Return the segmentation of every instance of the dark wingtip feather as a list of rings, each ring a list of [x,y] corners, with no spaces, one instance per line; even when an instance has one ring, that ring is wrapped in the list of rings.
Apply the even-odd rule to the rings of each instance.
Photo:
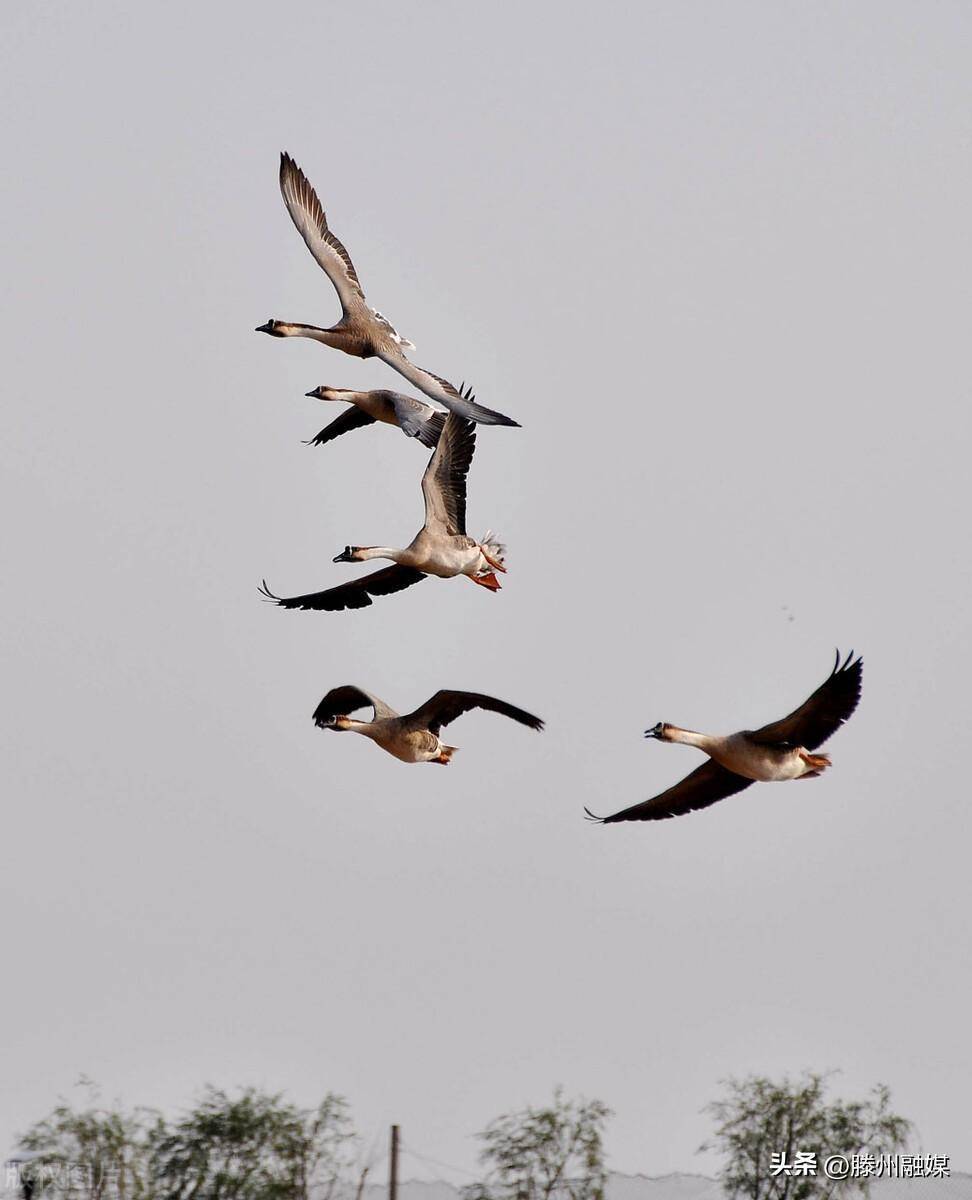
[[[585,805],[584,810],[586,815],[585,819],[591,822],[602,824],[606,823],[606,818],[593,814]]]
[[[273,593],[269,588],[267,582],[264,578],[258,588],[258,592],[265,601],[280,604],[280,598]]]

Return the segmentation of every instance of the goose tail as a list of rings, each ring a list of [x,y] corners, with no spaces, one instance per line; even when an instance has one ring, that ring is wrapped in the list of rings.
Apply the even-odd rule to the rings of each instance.
[[[503,573],[506,571],[505,562],[507,551],[506,545],[499,541],[498,536],[488,529],[480,541],[480,548],[490,567]]]

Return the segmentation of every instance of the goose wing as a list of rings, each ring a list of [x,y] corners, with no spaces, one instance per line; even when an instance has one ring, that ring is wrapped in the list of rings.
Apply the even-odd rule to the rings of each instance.
[[[466,495],[466,478],[475,447],[475,424],[450,412],[422,479],[422,489],[425,501],[426,518],[425,529],[456,535],[465,535]]]
[[[314,258],[326,273],[336,289],[345,312],[364,304],[364,293],[349,254],[341,242],[329,229],[324,211],[314,189],[293,159],[285,151],[281,156],[279,180],[281,193],[290,216]]]
[[[431,449],[436,448],[447,414],[435,409],[430,405],[405,394],[390,391],[386,393],[394,409],[396,420],[406,436],[416,438],[424,445]]]
[[[753,781],[730,771],[711,760],[696,769],[674,786],[648,800],[605,817],[598,817],[585,808],[585,812],[591,820],[601,823],[611,823],[634,820],[660,820],[678,816],[707,807],[748,787]]]
[[[862,658],[853,658],[853,650],[841,663],[841,655],[838,650],[832,672],[820,687],[794,711],[781,720],[769,724],[751,733],[752,740],[761,744],[774,744],[785,743],[814,750],[828,740],[853,713],[860,699],[862,675]]]
[[[399,714],[379,698],[353,685],[344,685],[332,689],[322,698],[313,715],[313,720],[318,727],[325,728],[339,715],[347,715],[362,707],[371,706],[373,710],[373,719],[394,718]]]
[[[299,596],[282,598],[272,593],[264,580],[259,592],[268,600],[288,609],[335,611],[367,607],[372,604],[372,597],[388,595],[402,590],[426,578],[424,572],[396,564],[344,584],[320,592]]]
[[[356,406],[352,405],[305,444],[312,445],[322,445],[327,443],[347,432],[374,423],[376,419]]]
[[[477,693],[447,690],[440,690],[417,710],[404,719],[418,727],[428,729],[437,735],[442,727],[448,724],[467,711],[478,708],[498,713],[538,731],[543,729],[544,723],[541,719],[519,708],[496,698]]]
[[[485,407],[475,402],[471,388],[462,395],[451,383],[429,371],[412,363],[396,344],[380,346],[377,350],[378,356],[421,391],[459,415],[478,423],[494,425],[519,426],[517,422],[498,412]]]

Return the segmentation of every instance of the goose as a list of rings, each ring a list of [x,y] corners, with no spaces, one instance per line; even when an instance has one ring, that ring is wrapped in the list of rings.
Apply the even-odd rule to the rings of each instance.
[[[259,590],[264,598],[284,608],[333,611],[370,606],[372,598],[400,591],[432,575],[447,579],[461,574],[493,592],[501,588],[494,571],[504,572],[505,547],[488,531],[479,542],[465,533],[466,478],[475,447],[475,424],[450,412],[421,482],[425,505],[425,524],[405,549],[382,546],[358,547],[346,546],[333,562],[362,562],[377,558],[391,559],[394,565],[325,591],[285,599],[274,594],[264,580]]]
[[[540,732],[545,723],[536,716],[496,698],[473,692],[440,690],[412,713],[401,715],[377,697],[353,685],[344,685],[333,689],[324,696],[313,714],[314,723],[321,729],[356,732],[370,738],[386,752],[406,763],[429,762],[447,765],[458,748],[445,745],[438,736],[440,729],[464,713],[477,708],[498,713]],[[367,706],[373,708],[373,718],[369,721],[355,720],[347,714]]]
[[[281,156],[279,183],[285,206],[312,255],[334,285],[343,309],[341,320],[330,329],[271,319],[255,330],[276,337],[307,337],[360,358],[379,357],[428,396],[470,420],[486,424],[517,426],[517,422],[502,414],[484,407],[461,395],[450,382],[408,361],[403,349],[414,349],[414,345],[400,335],[383,315],[366,304],[362,287],[348,252],[328,226],[325,213],[314,189],[294,160],[285,151]]]
[[[306,393],[307,397],[328,401],[344,402],[352,406],[304,444],[323,445],[352,430],[377,422],[381,422],[400,427],[407,436],[414,438],[430,449],[436,446],[447,414],[409,396],[389,390],[355,391],[322,385]],[[459,389],[465,399],[473,399],[472,388],[464,389],[464,385]]]
[[[784,718],[753,731],[743,731],[724,736],[703,734],[660,722],[645,732],[645,737],[691,745],[708,754],[710,760],[670,788],[651,799],[602,818],[585,809],[589,819],[601,823],[665,819],[701,809],[741,791],[757,781],[783,781],[816,777],[832,764],[828,755],[814,753],[855,711],[861,694],[862,658],[853,658],[853,650],[842,662],[839,650],[831,674],[800,706]]]

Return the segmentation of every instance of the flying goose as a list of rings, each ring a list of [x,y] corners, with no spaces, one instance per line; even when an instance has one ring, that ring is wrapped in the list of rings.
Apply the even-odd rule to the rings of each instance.
[[[644,733],[646,737],[668,742],[678,742],[702,749],[711,759],[672,787],[650,799],[601,819],[585,808],[588,818],[601,823],[665,819],[701,809],[745,789],[754,781],[782,781],[819,776],[832,763],[828,755],[814,753],[855,711],[861,694],[862,658],[853,659],[853,651],[842,661],[838,650],[832,673],[792,714],[754,731],[744,731],[724,736],[702,734],[660,722]]]
[[[517,425],[511,418],[482,406],[460,395],[451,383],[412,363],[406,358],[403,348],[414,348],[413,344],[402,337],[382,314],[367,305],[360,282],[347,250],[329,228],[323,208],[312,186],[292,158],[282,152],[279,177],[281,193],[290,216],[312,255],[328,276],[337,291],[344,312],[340,321],[329,329],[271,319],[256,330],[276,337],[300,336],[313,339],[360,358],[379,357],[427,395],[470,420],[486,424]]]
[[[377,697],[353,685],[345,685],[331,690],[324,696],[313,715],[314,724],[323,729],[357,732],[372,739],[384,750],[405,763],[432,762],[447,765],[458,747],[446,746],[438,736],[440,729],[467,711],[478,708],[499,713],[540,732],[545,724],[540,718],[501,700],[479,693],[441,690],[413,712],[402,716]],[[367,706],[373,707],[372,721],[355,720],[346,714]]]
[[[370,606],[373,597],[400,591],[432,575],[447,579],[461,574],[493,592],[501,588],[494,571],[506,572],[503,563],[505,549],[488,531],[479,542],[465,533],[466,478],[475,447],[475,424],[450,412],[421,482],[425,505],[425,523],[408,547],[402,550],[383,546],[347,547],[333,562],[361,562],[376,558],[390,558],[395,565],[318,593],[282,598],[272,593],[264,580],[260,589],[262,596],[285,608],[332,611]]]
[[[351,430],[376,422],[382,422],[400,427],[407,436],[416,438],[429,449],[436,446],[444,423],[446,414],[421,401],[404,394],[388,390],[355,391],[321,385],[305,395],[325,401],[338,401],[350,404],[350,407],[305,444],[322,445]],[[474,399],[470,388],[461,391],[465,399]]]

